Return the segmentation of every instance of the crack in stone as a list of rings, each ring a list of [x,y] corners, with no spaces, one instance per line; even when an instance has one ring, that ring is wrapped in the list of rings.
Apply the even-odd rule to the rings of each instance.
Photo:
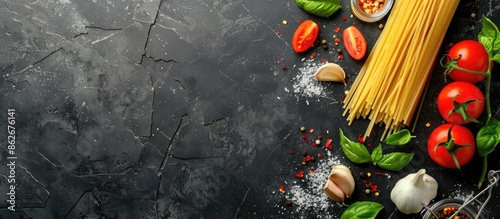
[[[220,121],[224,121],[228,122],[226,118],[220,118],[213,120],[208,123],[202,125],[205,126],[209,126],[215,123]]]
[[[159,179],[158,184],[156,191],[155,204],[156,218],[158,219],[160,218],[159,211],[159,206],[160,192],[162,179],[162,175],[159,175]]]
[[[249,187],[246,192],[242,200],[235,213],[234,218],[236,219],[241,208],[243,204],[246,199],[250,189],[250,187]]]
[[[47,55],[43,57],[39,60],[36,61],[30,65],[20,71],[16,73],[13,73],[13,75],[17,75],[22,73],[32,68],[36,65],[42,62],[51,56],[60,51],[65,49],[62,47],[59,48],[51,52]]]
[[[180,157],[173,155],[171,155],[169,156],[175,159],[186,161],[187,160],[198,160],[213,159],[224,158],[221,156],[215,156],[199,157]]]
[[[186,121],[190,119],[189,118],[188,114],[184,114],[181,118],[176,129],[172,135],[170,139],[171,139],[169,143],[166,151],[163,157],[162,161],[160,165],[157,173],[159,177],[161,174],[161,172],[166,164],[168,160],[168,154],[171,149],[173,145],[173,142],[176,136],[183,125],[184,124],[188,122]]]
[[[86,191],[84,191],[77,201],[74,204],[67,213],[65,217],[63,218],[68,218],[69,215],[82,199],[89,191],[97,203],[97,205],[101,205],[100,204],[96,196],[93,191],[89,190]]]
[[[45,192],[46,192],[48,196],[47,197],[45,200],[42,208],[45,208],[46,204],[47,204],[48,200],[50,197],[50,193],[47,189],[47,187],[33,176],[31,172],[26,169],[28,168],[26,168],[21,165],[19,165],[20,168],[26,171],[26,173],[30,175],[33,180],[45,188]],[[43,198],[37,195],[42,201],[43,199]]]
[[[42,153],[38,150],[39,148],[37,147],[37,152],[41,157],[42,155],[42,158],[52,165],[54,167],[61,167],[57,165],[51,161]]]
[[[159,15],[161,7],[163,0],[160,0],[160,2],[156,13],[155,18],[152,24],[150,24],[147,34],[146,41],[144,45],[143,53],[140,62],[137,64],[142,64],[143,61],[145,57],[150,57],[146,55],[146,51],[148,44],[151,32],[153,26],[156,25]],[[155,60],[154,58],[153,60]]]
[[[143,58],[149,58],[151,59],[155,62],[172,63],[170,62],[177,63],[178,63],[178,62],[172,59],[167,60],[165,59],[155,59],[154,57],[144,54],[143,53]],[[142,58],[141,61],[142,63]],[[148,37],[149,39],[149,36]]]
[[[174,78],[173,80],[178,83],[179,83],[180,87],[184,90],[186,90],[186,89],[183,83],[180,79],[176,79]]]
[[[105,31],[121,31],[125,29],[123,28],[105,28],[97,26],[86,26],[83,28],[88,29],[97,29]],[[86,35],[90,32],[84,32],[80,33],[74,36],[73,39],[74,39],[83,35]]]
[[[4,7],[0,7],[0,9],[3,9],[4,8],[8,10],[13,13],[18,14],[18,13],[7,6],[2,6]]]

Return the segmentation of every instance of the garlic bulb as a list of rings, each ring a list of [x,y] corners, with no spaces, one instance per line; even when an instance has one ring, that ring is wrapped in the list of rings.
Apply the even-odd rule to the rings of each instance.
[[[329,198],[335,201],[344,202],[345,196],[350,197],[354,190],[355,185],[353,176],[349,168],[343,165],[335,165],[332,170],[328,179],[324,187],[324,191]]]
[[[335,82],[340,82],[345,84],[345,79],[346,75],[344,70],[338,65],[333,63],[327,63],[322,66],[318,69],[314,75],[315,77],[318,81]]]
[[[416,173],[412,173],[401,179],[397,182],[391,192],[390,196],[392,201],[396,206],[399,211],[406,214],[419,213],[423,208],[429,204],[431,200],[435,198],[437,194],[438,183],[434,178],[426,174],[425,169],[421,169]]]

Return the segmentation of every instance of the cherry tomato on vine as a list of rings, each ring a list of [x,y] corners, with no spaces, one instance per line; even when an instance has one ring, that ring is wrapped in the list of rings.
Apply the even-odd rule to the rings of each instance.
[[[365,39],[363,35],[359,30],[359,29],[354,26],[350,26],[344,30],[342,34],[343,40],[344,45],[346,49],[350,56],[356,60],[359,60],[363,58],[366,52],[367,48],[367,44]]]
[[[459,169],[471,160],[475,152],[475,141],[474,136],[470,130],[463,126],[454,124],[447,123],[439,126],[430,134],[427,145],[428,153],[434,162],[445,168],[457,168]]]
[[[448,84],[441,90],[437,98],[437,106],[441,115],[447,122],[457,124],[463,124],[473,122],[478,122],[477,120],[483,111],[485,103],[484,95],[479,88],[472,84],[467,82],[456,81]]]
[[[463,40],[452,46],[448,53],[448,61],[453,60],[459,60],[455,63],[460,67],[469,70],[477,72],[486,72],[488,69],[489,56],[483,45],[479,42],[475,40]],[[454,81],[463,81],[471,83],[476,83],[482,81],[486,76],[484,75],[471,73],[456,69],[452,69],[448,74]]]
[[[292,40],[292,47],[296,53],[304,52],[314,45],[314,43],[318,35],[319,29],[318,25],[314,22],[311,20],[305,20],[299,25],[294,34]]]

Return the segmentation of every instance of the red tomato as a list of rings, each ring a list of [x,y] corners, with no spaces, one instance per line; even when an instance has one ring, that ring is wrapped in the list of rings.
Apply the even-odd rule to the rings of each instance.
[[[294,34],[292,40],[292,47],[296,53],[304,52],[314,45],[314,43],[318,35],[319,29],[318,25],[314,22],[311,20],[305,20],[299,25]]]
[[[483,92],[473,84],[466,82],[457,81],[448,84],[441,90],[437,98],[437,103],[438,109],[441,115],[447,122],[457,124],[463,124],[477,121],[476,119],[482,114],[485,102]]]
[[[350,56],[356,60],[359,60],[363,58],[366,52],[367,46],[366,40],[362,34],[359,30],[359,29],[354,26],[351,26],[346,29],[345,28],[342,34],[343,40],[343,42],[345,47]]]
[[[448,123],[439,126],[429,135],[427,146],[428,152],[433,161],[446,168],[457,168],[459,169],[471,160],[475,152],[475,143],[474,134],[465,127]],[[457,157],[455,162],[453,156]]]
[[[480,72],[486,72],[488,69],[489,56],[483,45],[477,41],[473,40],[464,40],[454,45],[449,51],[448,55],[450,59],[458,59],[457,63],[459,67],[473,71]],[[470,73],[456,69],[452,69],[448,74],[454,81],[465,81],[471,83],[476,83],[481,81],[487,76],[483,75]]]

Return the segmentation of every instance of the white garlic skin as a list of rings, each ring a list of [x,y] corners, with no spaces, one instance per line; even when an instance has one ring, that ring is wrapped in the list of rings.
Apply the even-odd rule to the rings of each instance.
[[[419,213],[425,206],[429,205],[430,201],[436,197],[437,193],[438,184],[436,180],[432,177],[426,174],[425,169],[421,169],[416,173],[412,173],[401,179],[397,182],[391,192],[390,196],[392,201],[400,212],[407,214]]]

